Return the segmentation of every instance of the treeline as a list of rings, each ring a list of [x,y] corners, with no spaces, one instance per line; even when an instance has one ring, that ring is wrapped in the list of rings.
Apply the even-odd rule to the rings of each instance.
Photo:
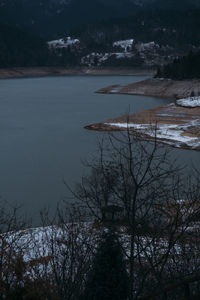
[[[114,41],[133,38],[137,41],[147,42],[154,41],[160,45],[169,46],[170,51],[181,54],[189,51],[193,46],[198,47],[200,20],[200,9],[181,11],[175,10],[156,10],[139,12],[133,16],[111,19],[106,21],[93,23],[83,26],[71,31],[69,34],[73,37],[79,38],[81,42],[81,47],[77,49],[66,48],[49,51],[45,40],[39,38],[31,34],[24,32],[20,29],[15,27],[11,27],[0,23],[0,67],[39,66],[79,66],[82,57],[92,52],[104,53],[113,51],[112,45]],[[118,60],[113,57],[106,62],[106,66],[140,66],[142,63],[141,59],[122,59]]]
[[[115,54],[114,54],[107,59],[107,60],[102,63],[102,66],[107,67],[129,67],[138,68],[143,66],[144,62],[144,61],[139,54],[137,54],[134,56],[130,58],[127,57],[117,58]]]
[[[96,40],[90,41],[86,39],[82,42],[80,47],[53,48],[49,49],[45,41],[37,37],[22,31],[20,29],[3,24],[0,23],[0,68],[19,67],[49,66],[54,66],[71,67],[80,66],[82,57],[95,50],[98,52],[103,52],[107,50],[113,50],[111,46],[109,47],[105,43],[99,44],[94,41]],[[143,61],[140,57],[126,58],[117,59],[115,55],[114,55],[104,63],[104,66],[123,66],[136,67],[142,65]]]
[[[167,10],[172,9],[180,10],[196,9],[200,7],[198,0],[175,0],[177,1],[169,0],[165,1],[161,0],[120,0],[116,1],[112,0],[72,0],[68,1],[60,0],[29,0],[31,1],[23,0],[0,0],[0,20],[14,25],[17,24],[22,28],[46,38],[47,36],[53,39],[57,36],[62,36],[66,34],[66,31],[79,26],[93,22],[110,19],[112,17],[116,17],[134,15],[139,12],[147,12],[153,9]]]
[[[41,66],[45,64],[46,58],[48,54],[48,50],[46,45],[44,41],[36,37],[30,35],[14,27],[12,27],[0,23],[0,67],[7,67],[30,66]]]
[[[187,49],[189,45],[199,46],[198,42],[199,38],[200,16],[200,9],[183,11],[170,9],[172,10],[161,10],[143,11],[131,16],[112,19],[106,21],[90,24],[80,27],[79,27],[71,33],[80,37],[81,41],[88,45],[90,48],[95,50],[100,48],[107,49],[111,46],[114,41],[133,38],[136,40],[146,42],[154,41],[162,45],[168,45],[180,50]]]
[[[185,79],[191,79],[200,78],[200,50],[197,54],[192,52],[188,55],[174,60],[173,63],[167,65],[163,67],[158,69],[156,76],[157,77],[162,78],[160,77],[167,78],[176,79],[180,80]]]
[[[17,28],[13,27],[0,23],[0,68],[15,67],[23,67],[46,66],[73,66],[79,64],[79,59],[76,54],[69,49],[63,49],[55,51],[49,51],[48,47],[45,41],[35,36],[28,33],[24,32]]]

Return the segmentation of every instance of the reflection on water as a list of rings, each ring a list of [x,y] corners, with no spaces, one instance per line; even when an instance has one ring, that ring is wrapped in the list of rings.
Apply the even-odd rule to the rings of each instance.
[[[79,180],[84,171],[81,160],[90,157],[95,151],[99,134],[95,132],[84,130],[83,126],[94,122],[98,122],[130,112],[136,112],[140,110],[147,109],[166,104],[169,100],[150,97],[118,95],[95,94],[94,91],[111,84],[125,84],[143,79],[146,77],[120,76],[71,76],[67,77],[51,77],[45,78],[1,80],[0,87],[0,195],[14,205],[22,203],[24,211],[31,215],[36,224],[38,220],[39,210],[45,206],[55,207],[57,202],[70,196],[63,182],[65,179],[71,186]],[[185,150],[175,150],[182,162],[194,163],[196,167],[199,162],[199,153]]]

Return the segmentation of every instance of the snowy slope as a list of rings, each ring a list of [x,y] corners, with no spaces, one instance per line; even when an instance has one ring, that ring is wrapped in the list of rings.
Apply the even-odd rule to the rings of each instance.
[[[131,50],[134,42],[134,39],[127,39],[129,40],[125,40],[117,41],[113,43],[113,47],[118,47],[125,51],[126,52]]]
[[[73,39],[70,37],[65,37],[67,38],[63,38],[56,40],[49,41],[48,44],[49,47],[58,48],[62,48],[69,47],[80,44],[80,40],[78,39]]]

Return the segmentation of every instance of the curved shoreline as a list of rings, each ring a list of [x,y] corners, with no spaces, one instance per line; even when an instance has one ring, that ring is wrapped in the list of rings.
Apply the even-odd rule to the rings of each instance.
[[[146,140],[150,140],[155,139],[155,133],[158,141],[173,147],[195,150],[200,151],[200,107],[196,107],[188,108],[177,105],[175,100],[174,103],[128,115],[123,116],[98,123],[85,126],[86,129],[101,131],[120,131],[129,129],[130,133],[137,134],[142,138]],[[117,85],[106,87],[96,92],[99,93],[121,94],[134,95],[141,95],[168,98],[185,98],[189,96],[193,93],[200,94],[200,80],[177,81],[165,79],[155,79],[153,78],[131,84],[124,86]]]
[[[139,135],[142,139],[149,140],[155,139],[155,135],[157,140],[158,141],[163,143],[178,148],[196,150],[200,151],[200,107],[192,108],[187,108],[175,105],[174,103],[167,105],[152,109],[142,111],[134,114],[126,115],[116,118],[107,120],[100,123],[92,124],[84,127],[86,129],[101,131],[124,131],[128,129],[131,134]]]

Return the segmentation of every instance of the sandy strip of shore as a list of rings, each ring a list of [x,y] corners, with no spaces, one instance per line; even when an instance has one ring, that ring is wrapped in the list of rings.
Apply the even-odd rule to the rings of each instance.
[[[97,93],[125,94],[134,95],[138,95],[151,96],[165,98],[188,98],[191,94],[200,95],[200,79],[192,80],[180,80],[182,81],[166,79],[151,78],[146,80],[130,84],[124,86],[116,85],[110,86],[100,89]]]
[[[52,76],[56,76],[79,75],[116,75],[137,76],[141,76],[145,75],[150,76],[154,75],[155,71],[153,70],[137,69],[123,68],[125,69],[119,68],[73,68],[51,67],[34,67],[30,68],[30,67],[25,68],[19,67],[21,68],[8,68],[0,69],[0,79],[18,78],[22,78]]]

